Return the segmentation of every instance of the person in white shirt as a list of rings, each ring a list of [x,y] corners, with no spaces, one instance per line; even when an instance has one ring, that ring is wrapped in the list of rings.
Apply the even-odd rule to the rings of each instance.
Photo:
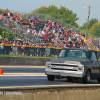
[[[30,33],[30,29],[28,27],[27,32],[28,35]]]

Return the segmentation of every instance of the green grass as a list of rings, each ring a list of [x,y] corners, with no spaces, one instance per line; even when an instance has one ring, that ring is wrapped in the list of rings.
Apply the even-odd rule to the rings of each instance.
[[[31,56],[19,55],[0,55],[0,57],[22,57],[35,58],[56,58],[58,57],[53,57],[49,56],[45,57],[35,56]]]

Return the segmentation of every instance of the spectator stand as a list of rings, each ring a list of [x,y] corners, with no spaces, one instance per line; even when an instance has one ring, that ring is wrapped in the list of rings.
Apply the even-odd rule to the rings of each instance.
[[[57,21],[54,22],[50,19],[48,19],[43,25],[40,25],[41,21],[39,17],[40,16],[32,15],[28,15],[26,18],[26,22],[24,22],[24,18],[23,20],[19,12],[18,14],[17,12],[16,16],[13,16],[13,12],[10,11],[10,12],[5,13],[3,17],[1,17],[0,22],[0,26],[6,29],[15,33],[15,41],[11,44],[14,44],[14,46],[18,46],[18,50],[22,52],[20,53],[26,55],[30,55],[31,52],[32,55],[39,56],[41,55],[42,56],[45,54],[45,49],[43,48],[49,48],[50,46],[50,55],[52,55],[53,54],[58,56],[60,52],[61,49],[59,48],[86,48],[93,49],[97,50],[99,48],[95,48],[92,42],[91,44],[90,41],[87,39],[86,41],[84,34],[82,34],[76,31],[75,29],[71,28],[67,30],[65,26],[64,28],[62,24],[57,22]],[[2,43],[0,44],[3,44],[5,53],[7,51],[11,51],[9,50],[11,49],[7,50],[8,47],[7,46],[9,43],[10,42],[3,39]],[[19,34],[20,37],[23,37],[23,42],[19,43],[17,43],[16,38]],[[49,52],[49,49],[46,50],[47,51]],[[19,46],[17,45],[21,45]],[[32,45],[32,49],[31,47]]]

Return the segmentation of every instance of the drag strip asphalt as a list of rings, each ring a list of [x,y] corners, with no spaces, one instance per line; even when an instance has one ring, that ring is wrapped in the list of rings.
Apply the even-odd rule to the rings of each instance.
[[[68,85],[83,84],[82,81],[78,81],[70,82],[67,81],[67,78],[61,79],[56,79],[53,81],[48,81],[47,76],[45,74],[45,66],[2,66],[1,64],[0,69],[3,69],[3,74],[0,74],[0,87],[7,87],[12,86],[10,87],[17,86],[38,86],[36,85],[40,86],[45,85],[51,85],[49,86],[56,85]],[[91,79],[90,84],[98,84],[97,80],[92,80]]]

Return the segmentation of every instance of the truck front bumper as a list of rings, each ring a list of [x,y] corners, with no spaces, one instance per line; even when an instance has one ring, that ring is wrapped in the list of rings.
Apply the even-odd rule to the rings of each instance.
[[[76,77],[81,78],[85,76],[85,73],[77,71],[78,72],[74,71],[59,71],[53,70],[55,71],[51,70],[46,70],[45,73],[47,75],[52,75],[64,77]]]

